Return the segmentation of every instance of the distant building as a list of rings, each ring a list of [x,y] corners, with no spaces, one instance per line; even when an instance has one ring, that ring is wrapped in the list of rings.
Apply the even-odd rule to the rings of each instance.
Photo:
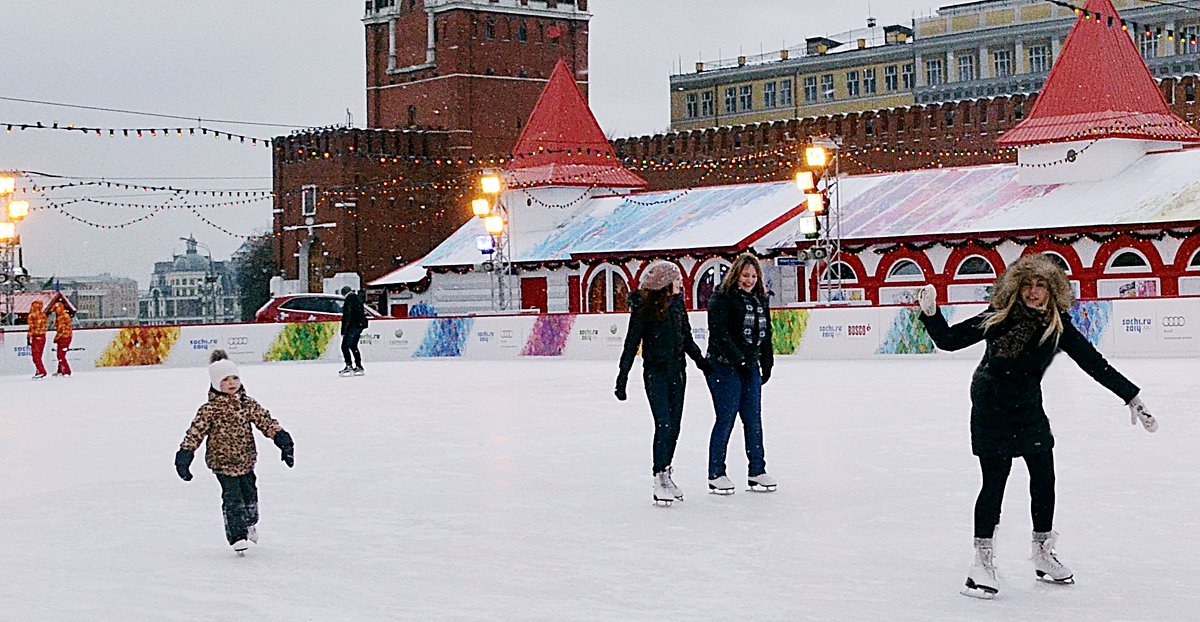
[[[210,255],[202,255],[197,252],[198,241],[189,237],[185,254],[176,256],[170,261],[156,262],[149,289],[139,300],[138,318],[145,324],[219,323],[240,321],[240,313],[235,276],[229,261],[214,261]]]
[[[58,290],[71,301],[77,310],[75,320],[76,326],[85,326],[131,324],[137,324],[139,295],[137,280],[130,278],[113,276],[107,273],[95,276],[65,277],[53,277],[49,288]]]

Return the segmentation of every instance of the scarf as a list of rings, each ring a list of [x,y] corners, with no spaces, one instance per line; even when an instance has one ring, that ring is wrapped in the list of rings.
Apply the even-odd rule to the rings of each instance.
[[[995,353],[997,357],[1004,359],[1013,359],[1019,356],[1038,339],[1044,334],[1049,322],[1046,317],[1046,312],[1029,308],[1018,301],[1013,307],[1004,323],[1005,330],[995,341]]]

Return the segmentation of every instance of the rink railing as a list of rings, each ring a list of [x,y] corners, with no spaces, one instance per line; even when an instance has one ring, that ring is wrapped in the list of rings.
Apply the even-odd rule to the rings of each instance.
[[[450,317],[372,320],[359,345],[365,361],[379,362],[435,358],[512,359],[527,357],[557,357],[566,359],[617,360],[624,341],[627,314],[546,314],[538,315]],[[221,348],[240,363],[306,360],[340,361],[338,325],[334,323],[298,323],[294,324],[245,324],[76,329],[67,358],[74,370],[137,366],[193,367],[206,365],[211,350]],[[935,356],[978,357],[978,346],[955,354],[937,353],[913,311],[905,307],[775,308],[772,312],[777,356],[810,359],[866,359],[902,356]],[[1083,301],[1072,310],[1075,325],[1109,357],[1200,357],[1200,297],[1184,298]],[[33,366],[24,331],[0,333],[0,374],[32,374]],[[944,305],[951,324],[984,310],[982,304]],[[708,336],[705,312],[690,313],[694,336],[703,349]],[[51,372],[55,367],[53,333],[49,333],[43,360]]]

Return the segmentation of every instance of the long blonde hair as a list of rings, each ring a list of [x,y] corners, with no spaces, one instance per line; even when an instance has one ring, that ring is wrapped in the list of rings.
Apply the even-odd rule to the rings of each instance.
[[[981,324],[985,332],[1006,320],[1020,299],[1020,288],[1034,278],[1040,278],[1046,282],[1048,294],[1047,311],[1048,325],[1039,342],[1044,343],[1052,337],[1056,344],[1065,327],[1060,314],[1068,311],[1075,300],[1067,276],[1060,266],[1043,254],[1036,253],[1024,256],[1008,268],[997,280],[993,286],[991,294],[991,311]]]
[[[763,280],[763,274],[761,266],[757,258],[750,254],[742,254],[736,258],[719,285],[718,291],[723,294],[728,294],[738,289],[738,279],[746,266],[752,266],[756,271],[758,278],[754,287],[753,292],[765,300],[767,296]]]

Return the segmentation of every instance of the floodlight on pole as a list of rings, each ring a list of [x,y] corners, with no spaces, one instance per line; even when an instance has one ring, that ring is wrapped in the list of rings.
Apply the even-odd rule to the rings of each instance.
[[[503,217],[496,215],[484,217],[484,221],[485,231],[492,235],[498,235],[504,232],[504,221]]]
[[[486,194],[495,195],[501,193],[502,184],[499,176],[491,173],[487,173],[480,180],[482,191]]]
[[[7,175],[0,175],[0,196],[8,195],[15,191],[15,186],[16,180],[14,177]]]
[[[16,235],[15,228],[15,223],[9,222],[0,222],[0,242],[6,243],[14,239]]]
[[[801,217],[799,220],[799,228],[802,235],[807,239],[816,238],[819,232],[819,224],[815,215],[807,215]]]
[[[485,217],[490,213],[491,209],[489,200],[484,198],[477,198],[472,201],[472,210],[474,215],[478,217]]]
[[[25,218],[29,212],[29,205],[28,201],[22,200],[16,200],[9,203],[8,208],[8,218],[14,222],[19,222]]]
[[[806,204],[807,210],[813,214],[820,214],[824,212],[826,207],[826,196],[822,193],[808,193],[806,196]]]
[[[828,162],[828,153],[824,147],[814,145],[810,146],[805,149],[805,161],[807,166],[811,168],[823,168],[827,166]]]
[[[795,175],[795,179],[798,189],[802,192],[807,192],[815,188],[815,174],[811,171],[798,171]]]

